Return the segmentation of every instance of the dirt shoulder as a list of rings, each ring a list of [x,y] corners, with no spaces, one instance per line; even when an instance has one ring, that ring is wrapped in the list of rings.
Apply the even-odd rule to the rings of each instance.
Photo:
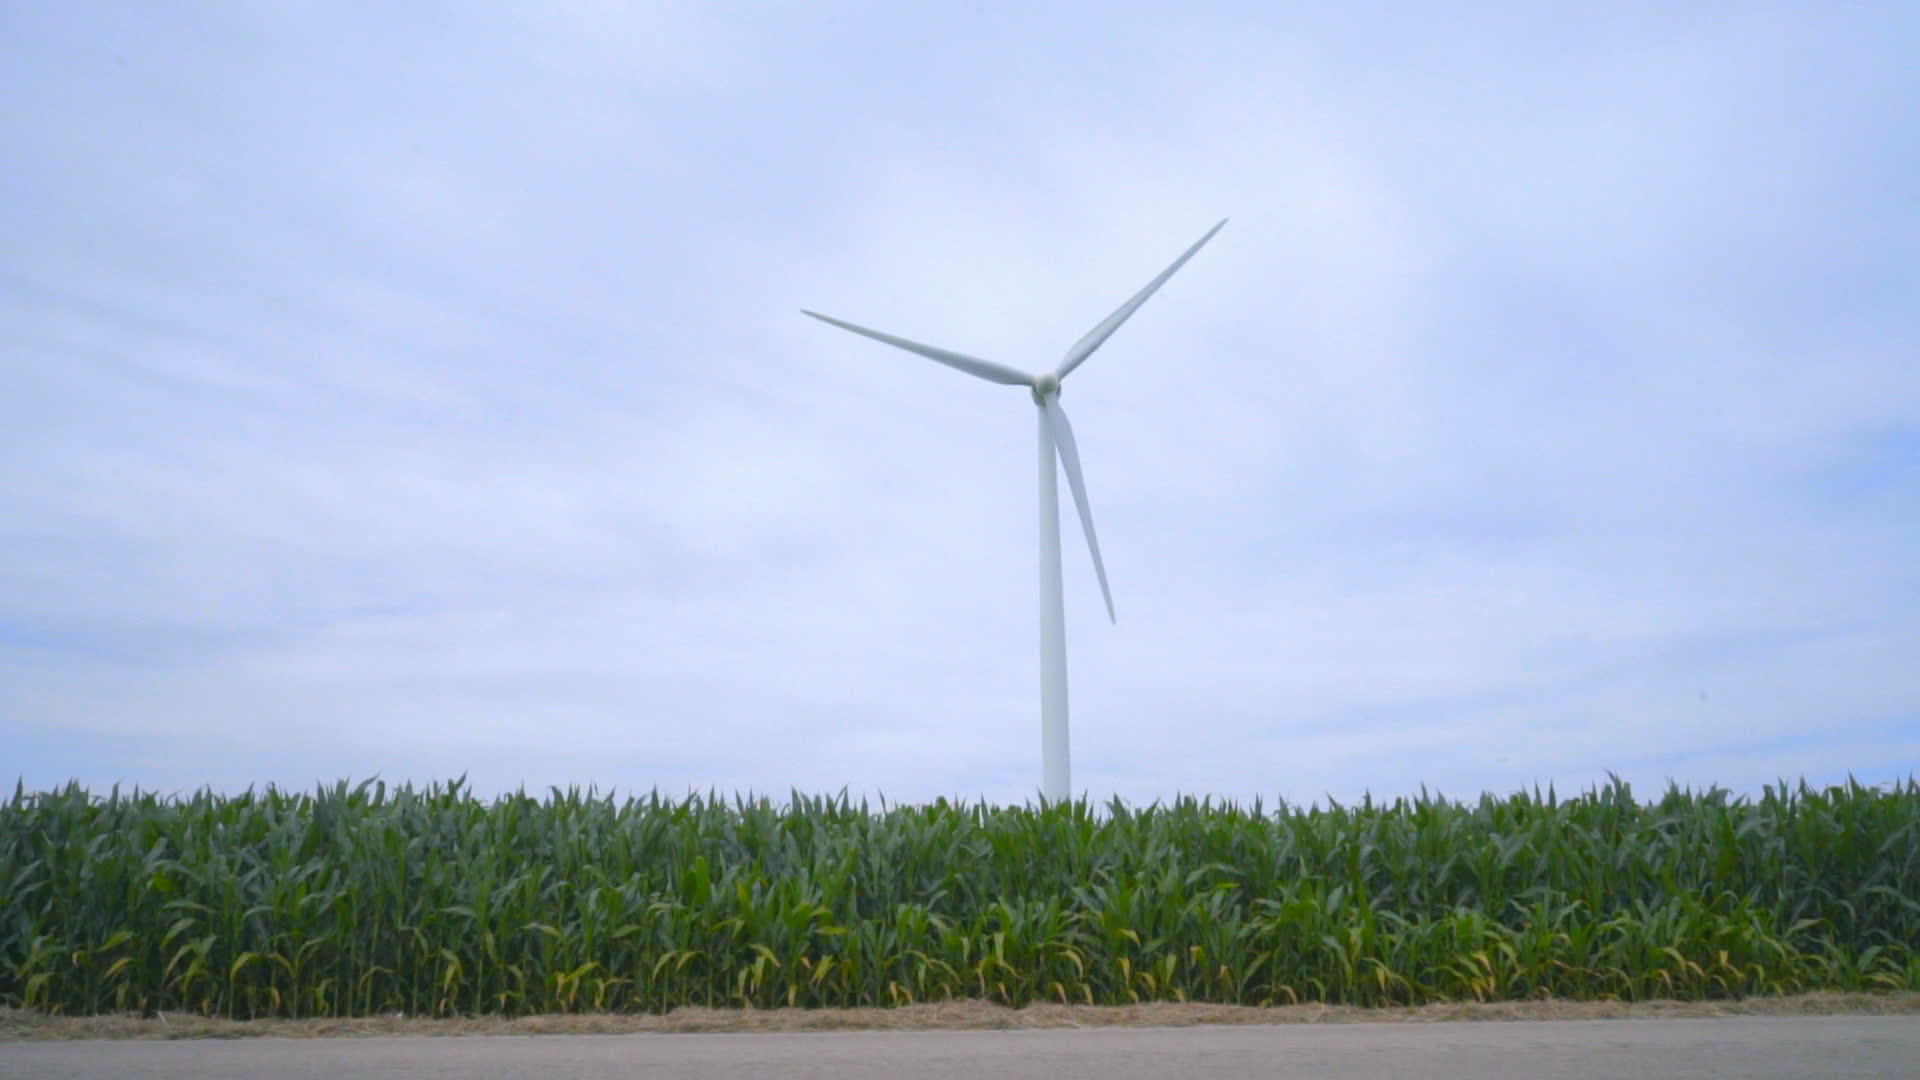
[[[393,1016],[340,1020],[227,1020],[172,1013],[146,1018],[128,1015],[64,1017],[0,1007],[0,1040],[279,1038],[773,1032],[871,1030],[936,1030],[1385,1022],[1576,1020],[1677,1017],[1920,1014],[1920,993],[1883,994],[1824,993],[1718,1002],[1603,1002],[1543,1001],[1447,1004],[1381,1009],[1316,1005],[1269,1007],[1165,1003],[1126,1006],[1072,1006],[1037,1004],[1016,1010],[981,1001],[961,1001],[883,1009],[791,1009],[757,1010],[683,1008],[664,1015],[595,1014],[429,1019]]]

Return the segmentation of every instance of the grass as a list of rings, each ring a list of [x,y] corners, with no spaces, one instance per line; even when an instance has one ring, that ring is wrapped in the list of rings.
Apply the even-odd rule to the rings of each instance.
[[[1369,1009],[1449,1002],[1731,1000],[1811,992],[1920,992],[1920,782],[1894,788],[1773,786],[1756,799],[1674,789],[1642,803],[1618,780],[1564,800],[1550,791],[1458,802],[1431,796],[1300,809],[1180,800],[1168,805],[1004,807],[949,802],[876,809],[844,799],[619,799],[575,790],[477,800],[460,784],[392,788],[380,783],[186,797],[18,789],[0,811],[0,1002],[28,1015],[181,1014],[232,1019],[664,1014],[689,1008],[867,1009],[977,1000],[991,1006],[1330,1005]]]

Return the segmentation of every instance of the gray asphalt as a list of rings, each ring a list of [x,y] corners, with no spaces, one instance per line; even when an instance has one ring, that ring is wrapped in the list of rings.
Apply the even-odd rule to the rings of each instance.
[[[585,1080],[589,1078],[780,1078],[786,1080],[989,1077],[993,1080],[1140,1080],[1169,1077],[1368,1078],[1611,1080],[1628,1077],[1850,1080],[1854,1078],[1920,1078],[1920,1018],[1841,1017],[1367,1024],[1002,1031],[424,1038],[260,1039],[186,1042],[112,1041],[0,1044],[0,1077],[67,1078],[290,1078],[500,1078],[504,1080]]]

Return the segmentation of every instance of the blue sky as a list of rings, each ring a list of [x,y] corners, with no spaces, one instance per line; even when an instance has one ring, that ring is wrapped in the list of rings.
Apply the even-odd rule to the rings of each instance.
[[[1912,4],[1094,6],[1090,5],[43,5],[0,12],[0,769],[38,788],[68,780],[173,789],[468,775],[482,792],[553,784],[1027,799],[1039,785],[1031,406],[1024,396],[801,318],[805,307],[1031,370],[1044,367],[1222,216],[1233,221],[1066,384],[1120,621],[1109,626],[1069,515],[1066,567],[1076,789],[1098,796],[1349,797],[1628,780],[1751,789],[1780,777],[1887,782],[1920,770],[1920,71]]]

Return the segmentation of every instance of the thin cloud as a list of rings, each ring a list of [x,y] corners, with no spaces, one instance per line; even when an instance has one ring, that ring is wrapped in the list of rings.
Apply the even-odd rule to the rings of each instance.
[[[693,8],[564,5],[462,17],[213,8],[197,16],[22,14],[1,49],[0,219],[0,455],[0,722],[29,785],[123,779],[158,787],[469,775],[484,789],[557,784],[1029,797],[1037,784],[1032,412],[1024,397],[801,319],[803,306],[1030,369],[1043,367],[1222,215],[1233,222],[1067,385],[1121,622],[1107,627],[1084,552],[1066,552],[1077,787],[1144,800],[1183,792],[1295,798],[1628,779],[1753,787],[1787,773],[1889,779],[1913,771],[1920,586],[1912,558],[1915,281],[1901,226],[1913,217],[1911,18],[1856,9],[1422,13],[1206,13],[1171,23],[1134,14],[944,12],[904,20],[858,5],[739,18]]]

